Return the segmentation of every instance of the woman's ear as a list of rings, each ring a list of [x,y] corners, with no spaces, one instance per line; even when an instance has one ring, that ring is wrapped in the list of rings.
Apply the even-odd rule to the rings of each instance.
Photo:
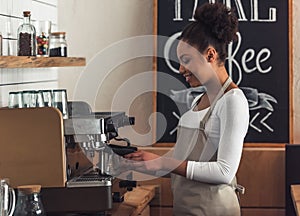
[[[216,50],[212,47],[209,47],[206,52],[206,57],[208,62],[214,62],[216,59],[217,54]]]

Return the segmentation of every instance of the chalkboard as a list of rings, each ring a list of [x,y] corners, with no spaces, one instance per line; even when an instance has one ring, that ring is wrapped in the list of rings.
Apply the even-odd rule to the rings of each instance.
[[[281,0],[251,0],[235,1],[225,0],[221,2],[234,9],[239,19],[238,41],[228,46],[229,55],[226,61],[226,68],[233,80],[244,92],[248,100],[250,113],[249,131],[244,141],[250,143],[289,143],[289,120],[290,108],[289,103],[290,85],[290,76],[289,27],[290,23],[289,16],[290,2]],[[157,142],[176,142],[176,127],[183,110],[188,110],[193,98],[201,92],[201,88],[195,89],[189,87],[185,82],[182,76],[178,74],[178,63],[167,59],[176,58],[176,44],[175,40],[185,26],[192,21],[195,8],[200,5],[207,2],[215,3],[214,0],[207,1],[195,0],[156,0],[157,35],[168,36],[164,39],[157,40],[157,56],[156,60],[157,74],[157,82],[156,111],[166,118],[157,118]],[[165,121],[167,125],[165,130]]]

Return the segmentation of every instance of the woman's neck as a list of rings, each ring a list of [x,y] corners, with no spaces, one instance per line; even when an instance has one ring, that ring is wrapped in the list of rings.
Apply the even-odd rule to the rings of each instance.
[[[228,78],[229,77],[225,67],[223,66],[219,67],[215,70],[215,76],[206,83],[205,82],[205,86],[207,90],[207,94],[209,98],[210,101],[212,101],[216,96],[221,89],[224,84]]]

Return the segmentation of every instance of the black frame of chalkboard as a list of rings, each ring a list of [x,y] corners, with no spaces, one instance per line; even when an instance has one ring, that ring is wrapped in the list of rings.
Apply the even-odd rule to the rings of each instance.
[[[292,50],[292,0],[288,0],[286,3],[288,18],[287,16],[287,21],[285,27],[288,32],[286,35],[287,40],[285,43],[287,48],[287,52],[286,67],[288,70],[288,74],[286,78],[287,91],[285,95],[288,95],[287,100],[288,108],[282,111],[287,115],[285,124],[288,125],[288,129],[284,133],[286,134],[285,138],[281,138],[278,140],[283,140],[278,142],[274,141],[263,141],[261,142],[256,140],[251,142],[246,141],[244,146],[252,146],[259,147],[257,146],[268,147],[282,147],[286,143],[293,143],[293,58],[291,50]],[[156,37],[154,45],[155,52],[156,54],[153,59],[153,65],[154,75],[153,77],[155,89],[157,90],[158,84],[158,65],[159,61],[156,56],[158,51],[158,41]],[[158,4],[160,0],[153,0],[153,29],[154,35],[158,35]],[[157,109],[159,95],[156,90],[153,94],[153,111],[155,112],[159,111]],[[163,142],[158,141],[154,146],[173,146],[174,142],[163,141]],[[156,118],[153,123],[155,128],[156,128],[158,121]],[[157,136],[155,132],[153,136],[154,143],[156,142]],[[168,2],[172,0],[162,0]],[[276,82],[271,85],[276,85]]]

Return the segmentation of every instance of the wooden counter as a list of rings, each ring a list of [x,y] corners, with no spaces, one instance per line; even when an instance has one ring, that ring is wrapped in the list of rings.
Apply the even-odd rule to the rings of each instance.
[[[115,216],[113,215],[124,216],[150,216],[150,209],[149,205],[150,201],[154,198],[155,194],[155,190],[156,186],[150,185],[140,186],[135,188],[131,191],[130,192],[126,192],[124,196],[124,201],[121,203],[114,203],[113,209],[110,215]]]
[[[297,214],[297,216],[300,216],[300,185],[291,185],[291,194],[295,208],[295,210]]]

